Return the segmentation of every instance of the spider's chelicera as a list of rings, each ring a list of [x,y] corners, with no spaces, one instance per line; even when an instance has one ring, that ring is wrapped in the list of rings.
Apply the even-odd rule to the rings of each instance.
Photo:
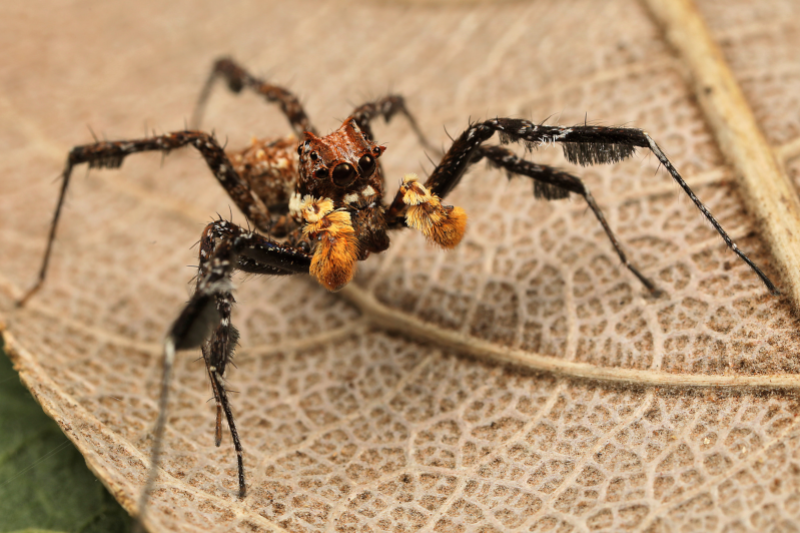
[[[212,135],[194,129],[141,139],[96,143],[75,147],[70,152],[38,282],[21,300],[21,305],[36,292],[44,280],[60,213],[73,167],[84,162],[93,167],[117,168],[129,154],[148,151],[167,152],[187,145],[199,150],[215,177],[256,230],[246,229],[221,219],[210,223],[202,233],[196,291],[171,327],[165,341],[164,368],[149,487],[154,478],[164,430],[168,385],[176,350],[201,347],[217,406],[216,445],[222,441],[222,417],[226,418],[238,459],[239,496],[245,496],[245,476],[241,446],[223,379],[239,337],[231,321],[232,293],[231,276],[234,271],[272,275],[310,274],[329,290],[338,290],[352,279],[358,262],[390,247],[389,231],[410,227],[422,232],[431,242],[448,249],[457,246],[465,233],[467,217],[463,209],[442,203],[470,167],[483,159],[507,172],[509,177],[522,176],[532,179],[534,196],[549,199],[567,198],[571,192],[582,196],[599,221],[623,264],[653,293],[657,288],[628,261],[595,200],[579,178],[554,168],[524,160],[501,145],[484,145],[497,132],[502,143],[521,142],[529,148],[542,144],[560,143],[568,160],[584,165],[617,162],[633,154],[637,147],[649,148],[736,254],[749,265],[773,294],[779,292],[766,275],[740,250],[688,186],[648,133],[638,129],[582,125],[570,127],[538,125],[523,119],[499,118],[473,123],[457,138],[425,181],[407,174],[389,203],[384,201],[386,189],[380,159],[386,148],[375,142],[369,123],[380,115],[387,121],[397,114],[405,115],[423,145],[431,149],[400,96],[392,95],[357,107],[340,128],[326,136],[319,136],[295,96],[286,90],[253,77],[230,59],[218,59],[202,92],[192,124],[196,126],[215,79],[222,77],[234,93],[248,87],[280,106],[297,135],[277,141],[255,140],[244,150],[226,152]],[[139,508],[144,508],[146,489]]]

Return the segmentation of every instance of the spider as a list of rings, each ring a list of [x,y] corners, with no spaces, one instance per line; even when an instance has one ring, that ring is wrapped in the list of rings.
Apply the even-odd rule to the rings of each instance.
[[[529,149],[541,144],[560,143],[568,161],[584,165],[618,162],[632,155],[637,147],[649,148],[729,246],[758,275],[773,295],[779,293],[774,284],[737,246],[689,187],[652,138],[641,129],[582,125],[569,127],[538,125],[523,119],[499,118],[471,123],[456,139],[424,182],[407,174],[390,202],[383,202],[386,190],[380,158],[387,147],[375,142],[370,123],[380,115],[388,122],[395,114],[404,115],[424,147],[432,150],[400,95],[391,95],[357,107],[336,131],[320,137],[296,97],[287,90],[254,77],[230,58],[217,59],[199,97],[190,129],[141,139],[91,143],[70,150],[38,280],[19,302],[25,303],[44,283],[58,223],[73,167],[86,162],[90,168],[118,168],[130,154],[148,151],[168,152],[187,145],[199,151],[217,180],[255,229],[240,227],[222,219],[209,223],[202,232],[195,292],[168,331],[164,344],[164,364],[151,467],[139,512],[155,476],[164,432],[168,387],[176,351],[200,347],[216,403],[215,445],[222,441],[222,421],[225,417],[237,456],[239,496],[245,497],[246,487],[242,448],[223,379],[239,336],[231,321],[232,295],[231,275],[235,271],[265,275],[311,274],[327,289],[335,292],[352,280],[357,263],[390,247],[389,231],[410,228],[421,231],[430,241],[447,250],[457,246],[465,233],[467,217],[463,209],[442,203],[472,165],[484,159],[507,172],[509,178],[521,175],[532,179],[534,197],[550,200],[567,198],[572,193],[582,196],[600,223],[622,263],[653,294],[658,288],[629,261],[595,201],[579,178],[557,169],[525,160],[501,145],[484,145],[497,132],[502,144],[521,141]],[[244,150],[226,152],[214,136],[196,129],[216,79],[222,78],[235,94],[247,88],[278,104],[294,130],[294,135],[280,140],[255,140]]]

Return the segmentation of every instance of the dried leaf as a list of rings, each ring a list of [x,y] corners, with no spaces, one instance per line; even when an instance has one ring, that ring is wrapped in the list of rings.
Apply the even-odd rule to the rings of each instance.
[[[654,299],[620,265],[601,229],[581,201],[536,201],[528,181],[509,181],[497,170],[476,168],[450,198],[470,214],[468,233],[460,248],[448,253],[429,247],[417,233],[399,233],[389,251],[362,264],[355,282],[343,293],[329,294],[308,279],[238,279],[236,322],[243,334],[236,368],[229,373],[251,490],[244,502],[236,499],[235,458],[229,443],[213,447],[213,408],[198,353],[184,353],[175,374],[163,470],[147,522],[150,531],[382,531],[386,530],[507,531],[760,529],[794,523],[800,515],[796,379],[800,338],[788,299],[770,297],[754,275],[728,251],[677,187],[646,155],[617,165],[579,169],[634,262],[666,292]],[[298,92],[321,130],[331,130],[355,103],[391,90],[405,94],[422,127],[444,144],[473,117],[520,116],[561,123],[628,124],[647,128],[737,242],[774,277],[781,250],[769,250],[733,179],[706,116],[683,75],[692,75],[668,44],[647,10],[637,2],[553,2],[480,5],[314,4],[242,5],[215,12],[197,2],[26,6],[0,32],[7,57],[17,58],[2,71],[0,138],[8,154],[3,160],[0,303],[10,353],[26,385],[84,454],[88,463],[122,504],[132,512],[146,473],[155,415],[161,337],[187,297],[196,250],[189,248],[214,213],[227,214],[229,202],[195,152],[131,157],[120,171],[76,174],[46,286],[26,308],[15,311],[12,300],[34,281],[58,187],[53,182],[71,146],[91,141],[84,124],[110,138],[141,136],[143,127],[165,131],[182,128],[213,58],[226,52]],[[770,145],[791,173],[800,141],[796,7],[776,0],[771,6],[704,2],[699,5]],[[205,125],[233,145],[289,131],[284,118],[250,94],[236,99],[220,89],[211,102]],[[408,126],[399,120],[375,132],[389,147],[384,158],[390,177],[431,169]],[[569,168],[557,150],[542,149],[528,157]]]

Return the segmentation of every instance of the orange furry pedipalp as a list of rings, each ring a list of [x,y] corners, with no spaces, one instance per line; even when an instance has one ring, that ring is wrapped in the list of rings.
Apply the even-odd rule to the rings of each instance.
[[[333,210],[333,201],[329,199],[315,199],[309,195],[300,200],[299,211],[307,224],[303,229],[303,234],[316,244],[309,271],[326,289],[333,291],[339,290],[353,279],[359,254],[359,243],[348,211]]]
[[[420,230],[429,240],[446,249],[454,248],[462,241],[466,228],[467,216],[463,208],[452,206],[443,206],[438,196],[432,193],[423,185],[417,181],[417,175],[409,174],[404,177],[401,192],[403,196],[403,201],[408,207],[406,213],[407,226]]]

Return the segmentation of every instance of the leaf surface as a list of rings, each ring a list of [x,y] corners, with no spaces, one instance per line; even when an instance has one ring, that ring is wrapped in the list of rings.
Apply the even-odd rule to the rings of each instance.
[[[800,515],[796,378],[800,338],[788,297],[774,298],[725,246],[689,201],[645,153],[615,166],[572,169],[554,148],[540,148],[528,157],[571,169],[584,178],[631,258],[665,293],[655,299],[622,267],[593,216],[579,199],[549,203],[534,199],[530,183],[481,166],[470,173],[447,200],[468,210],[468,234],[458,249],[445,254],[411,231],[395,234],[390,250],[361,264],[354,284],[332,295],[308,279],[236,279],[241,347],[229,379],[251,490],[244,502],[236,499],[235,456],[228,440],[214,448],[211,394],[198,353],[181,354],[172,389],[164,465],[146,523],[151,531],[638,531],[764,529],[767,524],[791,525]],[[132,511],[145,478],[156,411],[161,339],[189,293],[197,251],[191,247],[215,212],[228,216],[230,203],[194,151],[129,157],[120,171],[75,172],[47,283],[27,308],[15,310],[12,301],[35,280],[57,191],[54,181],[71,146],[92,141],[84,126],[113,139],[182,128],[213,59],[225,53],[297,92],[320,130],[331,131],[355,104],[390,91],[405,94],[423,129],[444,146],[466,126],[468,117],[519,116],[559,123],[627,124],[647,129],[744,251],[776,278],[778,251],[767,246],[689,81],[691,73],[643,5],[635,2],[551,2],[476,5],[367,3],[245,4],[223,10],[210,3],[83,4],[4,9],[3,49],[17,60],[0,71],[0,140],[8,152],[2,166],[0,307],[10,356],[34,395],[84,454],[89,465],[125,507]],[[768,7],[700,2],[700,9],[784,170],[796,174],[800,116],[797,14],[792,4],[775,1]],[[251,95],[234,98],[218,87],[204,122],[232,147],[289,131],[283,116]],[[391,187],[404,174],[432,169],[408,126],[399,119],[375,132],[389,147],[383,159]],[[787,295],[795,292],[789,278],[779,278]]]

